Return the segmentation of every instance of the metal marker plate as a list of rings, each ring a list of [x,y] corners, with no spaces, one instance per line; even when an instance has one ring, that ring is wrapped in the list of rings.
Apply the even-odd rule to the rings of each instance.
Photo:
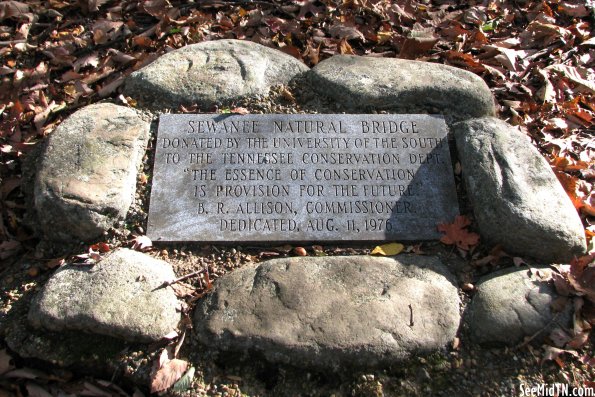
[[[233,115],[207,114],[162,114],[159,122],[147,234],[154,241],[249,242],[422,240],[439,238],[436,223],[451,222],[459,210],[447,139],[447,126],[441,116],[392,114],[388,115],[301,114]]]

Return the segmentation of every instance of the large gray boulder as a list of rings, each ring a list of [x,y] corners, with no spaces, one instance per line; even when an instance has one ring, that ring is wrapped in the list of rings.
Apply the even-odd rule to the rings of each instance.
[[[138,167],[142,159],[148,137],[149,124],[141,119],[132,109],[108,103],[102,103],[88,106],[76,112],[63,122],[49,137],[41,156],[34,187],[34,209],[37,214],[37,224],[47,239],[78,242],[92,240],[100,236],[118,221],[124,219],[134,197]]]
[[[502,245],[506,251],[512,254],[532,256],[547,262],[567,261],[586,251],[586,242],[582,223],[571,201],[546,161],[526,137],[506,122],[493,118],[482,118],[456,123],[453,128],[467,189],[482,237],[489,243]]]
[[[308,70],[307,66],[298,60],[282,52],[250,41],[232,40],[218,40],[189,45],[164,55],[149,65],[131,74],[126,81],[124,93],[147,105],[158,108],[176,108],[180,105],[198,104],[204,108],[216,104],[229,102],[252,96],[266,94],[272,85],[286,84],[295,76]]]
[[[536,341],[541,340],[550,333],[551,329],[560,325],[568,326],[572,312],[569,304],[564,311],[554,314],[550,306],[557,295],[553,284],[542,280],[526,269],[505,269],[482,278],[477,284],[477,292],[470,304],[465,320],[469,327],[472,340],[477,343],[492,345],[515,345],[523,341],[526,336],[534,336]],[[541,268],[541,272],[548,272],[548,268]]]
[[[235,352],[259,352],[270,361],[317,367],[368,367],[393,364],[415,354],[429,353],[442,348],[455,337],[460,321],[459,298],[450,273],[437,258],[403,255],[396,259],[365,256],[300,258],[279,259],[240,269],[218,279],[213,292],[199,302],[194,314],[195,328],[198,339],[208,346]]]
[[[464,70],[440,64],[400,59],[362,57],[347,55],[337,55],[317,64],[306,76],[312,88],[320,94],[327,96],[350,109],[361,111],[365,109],[381,109],[401,113],[443,113],[448,121],[495,115],[495,103],[491,93],[485,82],[479,77]]]
[[[32,302],[28,317],[31,325],[53,331],[76,330],[110,336],[130,341],[150,342],[158,340],[175,329],[180,319],[179,304],[172,287],[159,288],[162,284],[175,278],[171,265],[141,253],[127,249],[120,249],[110,254],[94,266],[67,265],[59,269],[49,280]]]

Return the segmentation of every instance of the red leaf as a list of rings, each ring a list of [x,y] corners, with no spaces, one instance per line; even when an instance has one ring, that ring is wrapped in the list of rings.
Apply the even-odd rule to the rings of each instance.
[[[296,47],[292,45],[286,45],[284,46],[279,48],[281,51],[298,59],[302,60],[302,56],[300,50]]]
[[[575,177],[563,172],[557,171],[555,173],[559,181],[564,188],[576,209],[580,209],[583,205],[581,198],[577,195],[578,185],[578,179]]]
[[[464,250],[468,250],[479,242],[479,235],[475,233],[467,231],[465,228],[471,224],[470,220],[465,216],[457,216],[452,224],[439,224],[436,228],[440,231],[446,233],[440,240],[443,243],[449,245],[454,245]]]
[[[586,8],[584,4],[572,4],[569,2],[561,2],[558,6],[558,10],[559,10],[570,16],[575,17],[585,17],[589,15],[590,11]]]
[[[591,254],[571,261],[571,266],[570,271],[568,274],[568,280],[571,286],[578,292],[585,295],[586,298],[595,304],[595,254]]]
[[[445,56],[449,63],[453,65],[462,67],[467,69],[475,73],[483,73],[486,69],[482,64],[470,55],[464,53],[450,50],[452,51],[446,51]]]
[[[103,242],[101,242],[96,244],[95,244],[90,247],[93,251],[97,251],[101,253],[105,253],[110,251],[110,247],[107,243]]]
[[[150,38],[143,36],[139,36],[141,35],[133,37],[133,42],[136,46],[145,47],[150,47],[152,44],[153,46],[153,42]]]
[[[580,361],[584,364],[593,367],[595,367],[595,357],[587,356],[589,355],[584,355],[578,360]]]

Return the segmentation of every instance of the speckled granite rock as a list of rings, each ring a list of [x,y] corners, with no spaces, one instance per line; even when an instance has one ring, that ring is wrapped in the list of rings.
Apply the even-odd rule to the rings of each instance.
[[[172,288],[157,288],[165,282],[175,278],[171,265],[141,253],[127,249],[120,249],[110,254],[93,267],[68,265],[61,268],[53,275],[33,301],[28,316],[29,321],[32,325],[53,331],[78,330],[116,337],[130,341],[152,342],[158,340],[165,335],[175,329],[180,318],[179,304]]]
[[[272,85],[286,84],[295,76],[308,70],[307,66],[298,60],[282,52],[250,41],[232,40],[217,40],[204,42],[183,47],[162,56],[149,65],[131,74],[125,84],[125,95],[133,97],[141,103],[152,107],[163,108],[176,108],[181,104],[187,105],[194,104],[205,107],[220,103],[224,103],[252,96],[266,94]]]
[[[402,254],[396,259],[365,256],[298,258],[272,260],[258,265],[239,269],[218,279],[213,292],[199,302],[194,313],[195,328],[198,339],[210,347],[237,352],[250,351],[261,353],[270,361],[317,367],[369,367],[392,364],[406,359],[413,354],[429,353],[441,349],[455,337],[460,321],[458,293],[450,274],[437,258]]]
[[[525,136],[506,122],[493,118],[482,118],[454,124],[453,128],[467,190],[482,237],[489,243],[502,245],[508,253],[531,256],[547,262],[568,261],[586,251],[586,242],[582,223],[572,203],[547,162]]]
[[[553,313],[550,306],[557,295],[553,284],[539,279],[527,269],[505,269],[482,278],[476,285],[478,291],[471,301],[465,319],[469,327],[472,340],[477,343],[514,345],[522,342],[525,336],[532,336],[539,331],[543,331],[535,340],[541,340],[548,335],[550,330],[557,325],[553,320],[555,315],[558,323],[565,326],[569,325],[571,317],[571,308],[569,304],[565,311],[558,314]],[[546,267],[541,271],[550,271]]]
[[[41,156],[34,187],[34,209],[37,214],[37,224],[46,239],[78,242],[92,240],[100,236],[118,221],[124,219],[134,197],[136,185],[137,169],[142,159],[148,138],[149,124],[141,119],[132,109],[108,103],[102,103],[88,106],[76,112],[63,122],[49,137]]]
[[[467,71],[449,66],[433,63],[399,59],[364,57],[345,55],[336,55],[317,64],[306,76],[312,88],[321,95],[327,96],[350,109],[361,111],[364,109],[381,109],[399,113],[443,113],[448,121],[461,120],[469,118],[495,115],[495,103],[489,88],[481,78]]]

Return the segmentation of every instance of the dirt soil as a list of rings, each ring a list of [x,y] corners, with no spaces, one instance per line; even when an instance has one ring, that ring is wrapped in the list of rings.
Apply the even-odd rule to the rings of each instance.
[[[75,333],[56,335],[30,329],[25,320],[29,301],[63,260],[80,262],[83,267],[85,260],[75,256],[89,251],[88,245],[66,246],[35,240],[35,249],[5,260],[1,269],[0,335],[4,340],[8,335],[22,345],[20,350],[41,352],[55,363],[22,357],[7,348],[0,355],[0,374],[4,365],[18,370],[9,377],[0,376],[0,395],[15,396],[82,395],[149,395],[152,368],[165,347],[178,350],[177,357],[189,361],[196,371],[193,379],[184,392],[168,391],[166,395],[267,396],[410,396],[434,395],[489,396],[520,395],[520,387],[559,383],[577,386],[593,384],[595,373],[593,367],[580,361],[578,357],[593,351],[593,338],[577,352],[577,357],[565,354],[556,361],[544,360],[544,350],[538,340],[551,344],[546,335],[533,335],[527,343],[511,348],[475,346],[469,342],[466,328],[462,328],[457,339],[444,351],[425,357],[412,357],[410,361],[385,368],[366,371],[347,369],[337,372],[323,372],[296,367],[272,365],[248,352],[241,354],[219,353],[197,342],[192,335],[191,313],[195,302],[206,294],[219,277],[240,267],[269,259],[297,255],[369,255],[375,244],[313,244],[276,246],[232,244],[228,245],[180,244],[160,244],[145,249],[148,254],[167,261],[180,277],[204,268],[209,271],[175,284],[176,293],[186,304],[179,337],[151,345],[137,345]],[[424,255],[438,255],[457,276],[464,309],[474,292],[474,284],[482,276],[500,268],[515,266],[515,259],[491,247],[480,245],[468,252],[437,242],[406,242],[406,251]],[[340,113],[342,108],[312,96],[298,82],[289,87],[274,87],[269,95],[223,106],[218,111],[241,107],[251,113]],[[96,251],[134,245],[146,228],[151,181],[153,136],[138,179],[136,200],[124,224],[110,231]],[[470,214],[455,152],[452,152],[461,213]],[[534,263],[526,259],[521,267],[529,269]]]

